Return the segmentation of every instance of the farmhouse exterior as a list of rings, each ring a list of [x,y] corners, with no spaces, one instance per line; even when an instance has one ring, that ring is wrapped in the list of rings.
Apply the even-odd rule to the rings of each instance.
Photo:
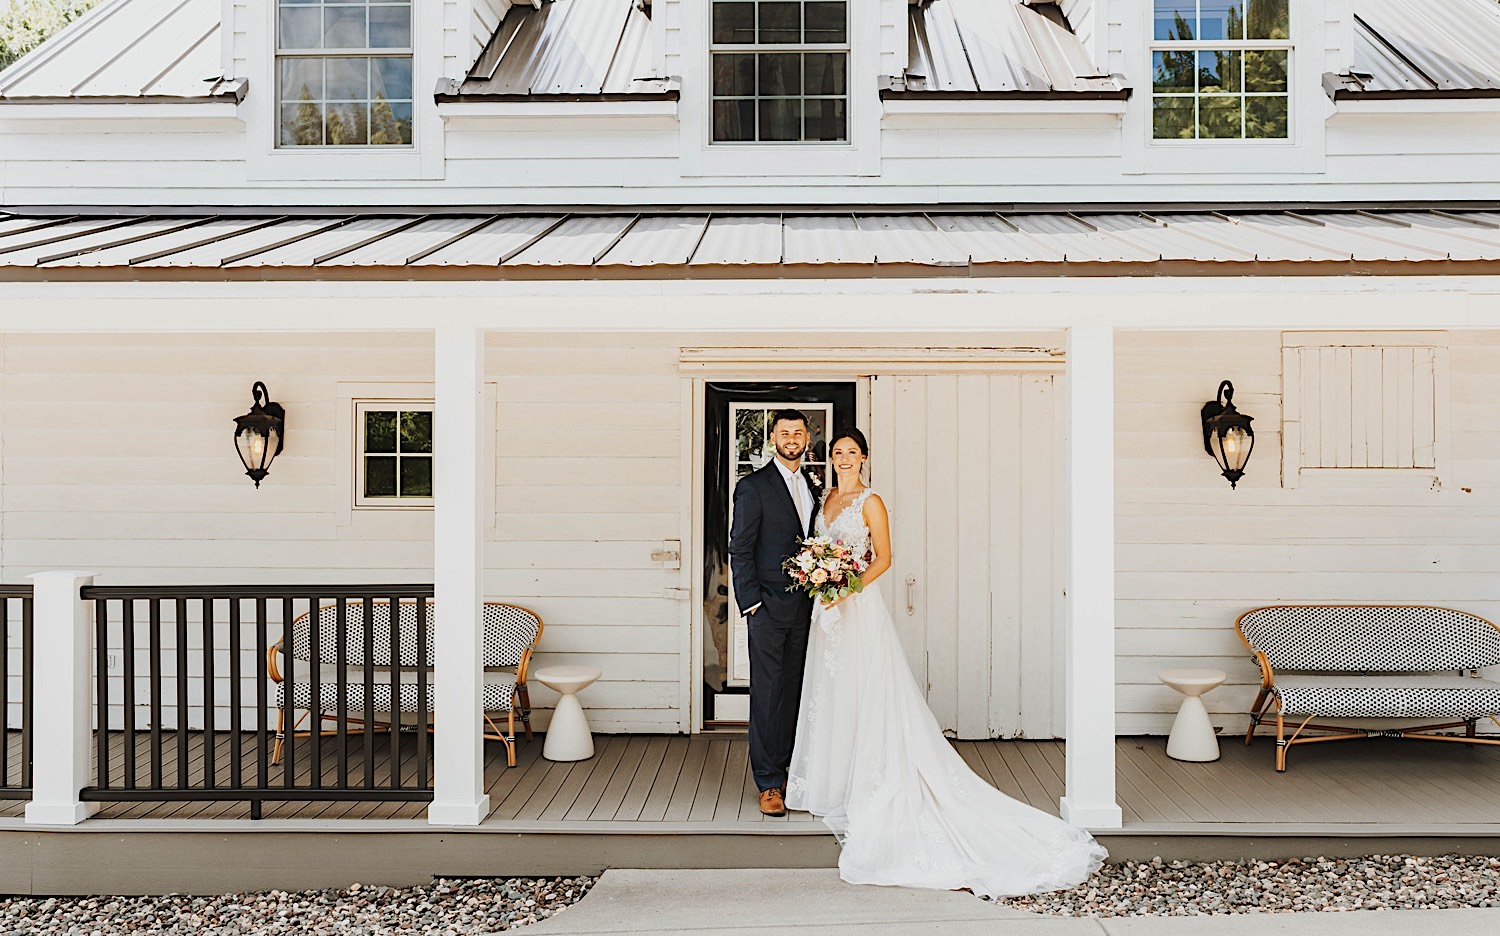
[[[536,663],[590,663],[605,675],[581,696],[597,733],[674,735],[726,729],[738,717],[734,631],[720,586],[729,482],[762,455],[752,425],[768,402],[798,402],[869,432],[874,485],[892,504],[896,565],[883,582],[938,720],[959,739],[1066,738],[1064,817],[1097,830],[1119,828],[1115,736],[1165,735],[1181,698],[1155,676],[1165,666],[1215,666],[1230,678],[1205,701],[1226,737],[1243,731],[1259,677],[1231,627],[1238,612],[1271,602],[1416,602],[1500,615],[1500,425],[1491,417],[1500,375],[1500,6],[1495,0],[1212,2],[957,0],[775,3],[596,0],[253,3],[235,0],[109,0],[0,75],[0,582],[68,568],[104,587],[435,582],[437,704],[431,822],[472,826],[488,814],[478,711],[481,599],[525,605],[547,621]],[[89,702],[40,714],[68,740],[38,742],[33,819],[70,822],[87,816]],[[285,447],[257,488],[236,467],[229,431],[258,380],[287,411]],[[1205,452],[1198,410],[1227,378],[1257,434],[1245,476],[1233,490]],[[254,663],[253,639],[211,657],[222,690],[205,696],[202,637],[188,637],[189,724],[228,727],[230,657]],[[103,674],[46,649],[37,692],[122,683],[123,631],[111,630]],[[408,449],[371,441],[386,419],[426,439]],[[84,578],[45,578],[56,614]],[[13,670],[8,718],[19,729],[21,676]],[[534,685],[537,728],[556,696]]]

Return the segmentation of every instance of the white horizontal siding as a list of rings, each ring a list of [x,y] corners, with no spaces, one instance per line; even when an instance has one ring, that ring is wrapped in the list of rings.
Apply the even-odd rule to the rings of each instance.
[[[1280,419],[1281,334],[1275,330],[1234,333],[1122,333],[1118,339],[1118,696],[1117,730],[1123,733],[1165,733],[1181,698],[1156,680],[1156,671],[1171,666],[1207,665],[1226,670],[1229,682],[1204,698],[1215,723],[1232,732],[1243,731],[1259,676],[1232,627],[1238,613],[1268,602],[1385,602],[1449,605],[1496,619],[1500,609],[1500,433],[1475,420],[1453,438],[1455,475],[1440,491],[1360,487],[1283,488],[1281,484]],[[1255,418],[1256,447],[1238,490],[1231,490],[1203,449],[1197,411],[1223,378],[1235,381],[1237,408]],[[1500,364],[1500,333],[1467,331],[1452,338],[1452,402],[1456,412],[1479,413]]]

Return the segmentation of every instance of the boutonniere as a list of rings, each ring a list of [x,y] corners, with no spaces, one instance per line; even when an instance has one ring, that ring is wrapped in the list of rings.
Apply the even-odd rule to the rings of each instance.
[[[808,467],[803,467],[801,470],[809,485],[815,493],[819,491],[823,488],[823,484],[816,474]]]

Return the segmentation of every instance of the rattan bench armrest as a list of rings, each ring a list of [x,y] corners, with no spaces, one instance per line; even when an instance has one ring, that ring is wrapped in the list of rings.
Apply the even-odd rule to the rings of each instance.
[[[277,641],[273,646],[268,649],[267,658],[267,666],[268,674],[272,681],[278,683],[283,682],[283,677],[279,669],[277,662],[278,653],[282,652],[284,640],[283,638]]]

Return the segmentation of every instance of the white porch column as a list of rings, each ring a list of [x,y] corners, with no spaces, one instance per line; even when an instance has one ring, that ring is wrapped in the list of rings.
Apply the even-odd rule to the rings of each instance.
[[[434,799],[428,812],[429,823],[441,825],[478,825],[490,810],[483,777],[482,696],[483,507],[483,415],[484,331],[466,327],[442,327],[435,329],[435,392],[433,445],[435,627],[434,692]]]
[[[99,805],[80,801],[80,789],[90,785],[92,732],[91,691],[91,620],[88,605],[79,599],[79,589],[93,583],[92,573],[53,571],[30,575],[33,585],[33,709],[31,713],[33,737],[40,742],[33,745],[33,795],[24,812],[27,823],[73,825],[89,817]]]
[[[1067,478],[1069,507],[1068,612],[1066,651],[1066,763],[1065,794],[1059,804],[1062,817],[1077,826],[1092,828],[1120,828],[1123,816],[1115,797],[1115,568],[1114,373],[1113,328],[1107,324],[1071,327],[1067,354],[1068,458]]]

